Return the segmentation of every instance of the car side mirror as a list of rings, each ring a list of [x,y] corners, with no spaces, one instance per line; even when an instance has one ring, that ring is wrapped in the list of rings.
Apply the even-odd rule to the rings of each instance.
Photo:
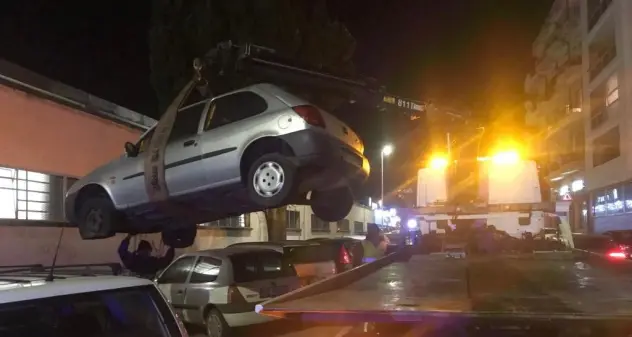
[[[124,146],[125,152],[128,157],[136,157],[138,154],[138,149],[135,144],[134,144],[130,142],[126,142]]]

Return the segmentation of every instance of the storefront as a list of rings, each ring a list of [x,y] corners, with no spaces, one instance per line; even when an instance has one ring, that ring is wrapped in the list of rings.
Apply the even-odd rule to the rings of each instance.
[[[557,204],[556,210],[559,216],[567,218],[573,232],[585,232],[589,231],[589,216],[588,211],[589,207],[589,195],[586,193],[584,181],[580,174],[566,177],[557,181],[556,187],[552,189],[553,197]]]

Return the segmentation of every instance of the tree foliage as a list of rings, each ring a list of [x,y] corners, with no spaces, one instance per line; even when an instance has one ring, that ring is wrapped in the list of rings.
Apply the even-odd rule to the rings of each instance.
[[[193,59],[204,55],[219,43],[229,40],[236,44],[251,43],[275,49],[281,55],[303,63],[344,74],[353,73],[352,57],[355,49],[355,41],[344,25],[334,19],[329,15],[325,0],[153,0],[151,24],[149,38],[151,73],[151,82],[158,99],[160,111],[164,111],[171,101],[191,77]],[[269,240],[284,240],[287,215],[284,207],[265,211]]]
[[[344,25],[329,16],[325,0],[302,1],[297,0],[153,0],[149,45],[150,49],[151,82],[159,101],[160,109],[164,110],[174,96],[190,77],[192,59],[203,55],[220,42],[231,40],[235,43],[253,43],[272,48],[284,56],[312,65],[344,73],[352,72],[352,58],[355,48],[355,41]]]

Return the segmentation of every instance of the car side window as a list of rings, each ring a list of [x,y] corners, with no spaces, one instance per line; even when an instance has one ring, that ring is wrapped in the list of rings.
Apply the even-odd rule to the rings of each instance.
[[[219,274],[221,265],[222,264],[221,260],[215,259],[216,258],[202,256],[198,260],[195,266],[192,271],[189,283],[203,283],[212,282],[216,280]]]
[[[204,100],[194,104],[195,105],[188,106],[178,111],[169,138],[169,142],[183,139],[197,134],[199,129],[199,125],[206,103]]]
[[[187,278],[193,267],[195,260],[195,256],[186,256],[177,260],[168,267],[159,278],[156,283],[163,284],[172,284],[185,283]]]
[[[213,101],[210,111],[205,122],[205,130],[213,129],[251,117],[266,111],[268,107],[265,99],[253,92],[249,91],[243,91],[221,97]]]
[[[244,254],[238,254],[231,256],[232,267],[233,271],[234,281],[238,283],[242,283],[255,281],[258,279],[259,267],[260,264],[256,254],[250,253]]]
[[[150,142],[154,132],[155,128],[153,128],[141,138],[137,144],[138,152],[139,153],[145,152]]]

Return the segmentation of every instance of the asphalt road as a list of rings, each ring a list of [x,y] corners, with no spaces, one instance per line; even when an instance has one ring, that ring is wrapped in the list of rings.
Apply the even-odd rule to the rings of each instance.
[[[279,320],[271,323],[262,324],[236,330],[234,335],[242,337],[326,337],[342,337],[351,330],[350,326],[331,324],[332,325],[316,324],[297,324],[283,320]],[[201,337],[205,335],[201,329],[193,328],[189,328],[190,337]]]

